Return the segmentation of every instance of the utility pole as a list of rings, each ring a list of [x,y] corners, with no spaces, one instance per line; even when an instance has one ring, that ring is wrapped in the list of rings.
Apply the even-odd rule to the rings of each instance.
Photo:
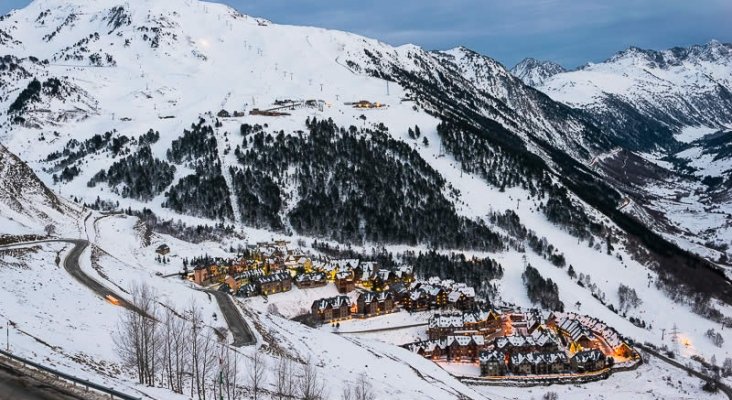
[[[673,349],[675,353],[679,353],[679,349],[678,336],[679,332],[676,324],[674,324],[674,325],[671,332],[672,337]]]
[[[387,89],[387,96],[390,96],[390,89],[389,82],[387,79],[386,83]]]
[[[9,336],[10,328],[9,321],[10,320],[6,321],[6,350],[9,354],[10,350]]]

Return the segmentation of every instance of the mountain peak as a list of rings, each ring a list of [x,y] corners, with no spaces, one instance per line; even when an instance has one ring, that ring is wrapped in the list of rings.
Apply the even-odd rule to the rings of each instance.
[[[564,67],[557,63],[550,61],[543,61],[532,58],[526,58],[511,69],[512,74],[520,79],[529,86],[536,87],[540,86],[548,79],[553,76],[567,71]]]
[[[609,63],[629,62],[636,63],[641,63],[653,67],[664,69],[675,66],[679,66],[684,63],[712,62],[714,63],[726,60],[728,61],[732,59],[732,44],[726,44],[716,40],[712,40],[707,43],[700,45],[699,44],[686,47],[675,47],[661,51],[649,49],[643,49],[635,46],[631,46],[624,50],[619,52],[604,62]]]

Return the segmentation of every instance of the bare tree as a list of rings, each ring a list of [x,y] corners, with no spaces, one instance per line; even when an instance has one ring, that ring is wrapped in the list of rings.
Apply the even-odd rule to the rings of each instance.
[[[544,394],[542,398],[544,400],[558,400],[558,394],[555,392],[548,392]]]
[[[172,305],[168,304],[164,307],[162,319],[161,336],[161,347],[163,375],[163,381],[172,392],[183,394],[184,376],[188,370],[189,366],[188,358],[189,338],[185,333],[187,328],[184,320],[179,317]]]
[[[266,379],[266,360],[259,349],[255,349],[254,354],[247,364],[247,372],[248,382],[253,393],[253,399],[257,400],[263,384]]]
[[[191,367],[191,398],[195,394],[199,400],[206,400],[209,379],[212,377],[215,371],[214,367],[217,361],[216,341],[213,336],[211,329],[204,326],[201,309],[193,301],[186,312],[190,318],[190,349],[191,355],[190,359]]]
[[[159,359],[158,347],[160,339],[158,332],[158,323],[156,319],[158,312],[156,296],[154,291],[149,285],[144,284],[134,285],[131,289],[132,303],[136,305],[139,311],[126,310],[118,324],[117,330],[113,336],[114,343],[123,365],[136,370],[139,383],[149,385],[154,385]]]
[[[341,399],[342,400],[353,400],[353,395],[350,386],[345,386],[342,392]]]
[[[222,346],[222,352],[220,358],[220,369],[219,376],[221,388],[221,396],[226,395],[227,400],[235,400],[239,398],[239,381],[238,377],[239,373],[238,362],[239,360],[238,353],[227,346]]]
[[[277,365],[274,398],[278,400],[289,399],[294,398],[296,394],[296,382],[294,372],[293,363],[289,358],[281,357]]]
[[[356,385],[354,391],[354,400],[375,400],[375,397],[371,383],[367,379],[366,374],[362,373],[359,380]]]
[[[55,234],[56,232],[56,226],[53,224],[47,224],[44,229],[47,236],[50,236]]]
[[[325,384],[321,377],[317,368],[310,359],[302,366],[301,375],[298,382],[298,391],[299,395],[302,400],[323,400],[325,397]]]

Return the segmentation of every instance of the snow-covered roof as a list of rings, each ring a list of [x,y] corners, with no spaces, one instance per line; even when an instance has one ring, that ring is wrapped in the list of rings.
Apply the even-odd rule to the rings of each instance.
[[[479,357],[480,364],[484,364],[490,362],[496,362],[503,363],[505,359],[505,353],[498,351],[495,350],[491,351],[484,351],[480,352]]]
[[[600,360],[604,358],[604,354],[600,351],[596,349],[590,349],[592,350],[587,350],[579,352],[574,355],[572,359],[579,364],[590,362],[595,362]]]
[[[347,296],[335,296],[337,297],[325,298],[317,300],[313,303],[313,307],[318,309],[320,311],[325,310],[329,305],[333,308],[339,308],[345,305],[346,306],[351,307],[351,299]]]
[[[314,272],[316,273],[308,273],[299,275],[296,277],[296,281],[300,283],[307,282],[321,282],[326,281],[326,275],[323,273]]]
[[[235,278],[236,280],[247,279],[255,278],[260,277],[264,275],[264,271],[261,269],[251,269],[253,270],[248,270],[236,275]]]
[[[260,284],[264,284],[271,283],[287,281],[292,279],[289,273],[283,272],[279,272],[274,274],[263,276],[258,277],[257,280]]]
[[[392,294],[389,292],[362,292],[359,297],[359,301],[363,301],[364,303],[381,302],[385,301],[387,299],[392,297]]]

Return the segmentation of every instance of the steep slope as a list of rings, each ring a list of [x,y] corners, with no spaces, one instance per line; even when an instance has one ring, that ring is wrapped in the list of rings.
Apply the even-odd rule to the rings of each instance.
[[[732,121],[732,45],[713,41],[705,45],[697,45],[686,48],[675,48],[663,51],[645,50],[633,47],[619,53],[602,63],[587,65],[577,70],[555,75],[536,87],[558,101],[585,110],[601,125],[611,130],[628,148],[636,150],[671,149],[678,145],[673,135],[680,133],[681,128],[688,126],[704,126],[712,128],[720,128]]]
[[[17,75],[3,81],[1,138],[32,167],[49,187],[96,207],[130,210],[150,209],[161,217],[194,225],[230,224],[247,239],[194,245],[159,236],[146,247],[133,218],[100,217],[90,238],[109,254],[98,261],[111,283],[125,288],[137,279],[151,282],[165,298],[184,303],[191,294],[186,285],[154,275],[176,272],[181,263],[150,267],[155,244],[169,243],[179,257],[228,253],[223,249],[282,237],[298,244],[324,240],[369,252],[376,248],[394,254],[434,249],[495,258],[505,266],[505,276],[475,286],[498,304],[538,307],[528,298],[521,276],[527,263],[558,284],[557,297],[568,307],[596,315],[634,339],[664,345],[663,335],[674,321],[697,346],[682,355],[729,355],[728,347],[718,350],[703,334],[729,318],[732,295],[729,279],[715,266],[679,249],[653,230],[655,220],[640,221],[622,212],[625,185],[591,169],[616,147],[612,136],[596,127],[587,116],[524,85],[495,61],[464,49],[430,53],[414,46],[395,47],[347,33],[282,25],[240,14],[225,6],[194,1],[152,0],[123,3],[113,0],[39,0],[0,21],[2,49],[13,55],[7,69]],[[413,398],[482,397],[430,362],[382,344],[315,333],[261,309],[247,318],[262,323],[260,335],[272,335],[299,358],[312,357],[337,382],[353,382],[357,375],[383,363],[394,374],[378,373],[384,392],[424,390]],[[43,319],[31,318],[43,311],[45,298],[33,296],[34,314],[23,313],[12,297],[24,290],[6,287],[2,306],[36,334],[44,329]],[[89,298],[83,323],[92,326],[98,313],[99,335],[114,329],[115,319]],[[638,290],[647,307],[619,312],[619,284]],[[115,362],[107,336],[100,350],[86,351],[93,358]],[[52,345],[67,345],[73,352],[84,352],[86,344],[54,335]],[[58,332],[69,331],[61,310],[51,326]],[[201,292],[194,292],[211,316],[216,305]],[[30,338],[23,342],[23,352],[30,355],[37,345]],[[65,110],[79,110],[72,119],[54,117]],[[42,269],[34,269],[26,280],[41,281]],[[478,279],[482,276],[468,269],[458,275]],[[23,273],[16,269],[7,274],[11,281]],[[58,360],[50,348],[42,355]],[[38,260],[16,260],[24,266]]]
[[[57,197],[35,174],[26,164],[0,144],[0,223],[3,227],[0,234],[26,235],[31,234],[40,235],[45,233],[45,228],[50,225],[55,226],[54,231],[60,234],[70,228],[73,229],[75,220],[80,214],[80,210]]]
[[[585,263],[584,257],[569,255],[572,247],[559,250],[543,238],[565,232],[602,253],[597,243],[606,241],[628,250],[607,263],[609,268],[623,269],[622,256],[641,258],[663,287],[677,287],[685,299],[704,291],[732,304],[732,288],[716,268],[669,243],[640,222],[621,213],[622,193],[585,164],[616,147],[611,136],[591,123],[587,116],[524,85],[495,61],[464,49],[431,53],[414,46],[395,47],[343,32],[277,25],[216,4],[159,0],[120,5],[116,1],[38,0],[0,21],[0,28],[13,38],[4,49],[35,69],[19,80],[10,81],[0,107],[9,111],[2,134],[9,147],[30,164],[48,184],[87,203],[121,209],[151,209],[163,217],[198,224],[241,223],[251,235],[274,231],[365,244],[386,244],[517,253],[529,250],[548,259],[561,260],[562,251],[576,264]],[[34,106],[81,109],[80,117],[53,123]],[[79,93],[58,99],[57,92],[42,85],[55,78]],[[21,101],[27,107],[12,107],[20,97]]]
[[[513,75],[520,79],[529,86],[535,87],[539,87],[547,80],[553,76],[567,71],[564,67],[556,63],[549,61],[541,61],[534,58],[526,58],[513,67],[510,71]]]

